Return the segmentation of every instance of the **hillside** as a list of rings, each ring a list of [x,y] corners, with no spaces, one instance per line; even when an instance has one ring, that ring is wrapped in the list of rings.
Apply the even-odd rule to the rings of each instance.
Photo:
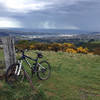
[[[41,90],[44,96],[44,93],[47,98],[45,99],[48,100],[100,100],[100,56],[94,55],[75,54],[71,54],[60,52],[56,52],[58,53],[52,52],[42,51],[43,55],[44,53],[44,58],[42,59],[47,59],[51,65],[52,67],[52,73],[51,78],[45,81],[39,81],[41,80],[37,79],[36,74],[33,78],[33,83],[37,89]],[[0,81],[0,100],[32,100],[31,95],[32,97],[32,93],[34,93],[34,90],[31,90],[29,86],[29,82],[28,84],[26,80],[22,85],[18,85],[20,86],[14,88],[10,88],[4,81]],[[26,55],[30,55],[31,57],[35,57],[34,51],[30,51],[26,53],[28,54]],[[1,60],[2,58],[2,56],[4,55],[0,55]],[[35,99],[38,100],[43,100],[41,99]],[[21,98],[25,97],[24,98],[24,99]],[[10,95],[12,96],[9,96]]]

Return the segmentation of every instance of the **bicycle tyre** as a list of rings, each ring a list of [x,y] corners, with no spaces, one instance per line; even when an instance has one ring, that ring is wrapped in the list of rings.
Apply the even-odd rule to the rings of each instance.
[[[50,76],[51,75],[51,67],[50,64],[47,61],[42,61],[39,63],[40,65],[38,65],[38,67],[37,67],[37,76],[40,80],[47,80]],[[42,74],[46,74],[44,72],[47,72],[48,69],[48,72],[47,75],[43,77],[43,76],[41,76],[41,72]],[[44,68],[41,69],[41,70],[39,69],[41,64]],[[46,64],[45,67],[44,64]],[[48,68],[46,69],[46,67]],[[47,66],[46,66],[47,65]],[[45,68],[45,69],[44,68]]]
[[[21,72],[19,76],[18,76],[15,74],[15,71],[17,66],[19,70],[19,64],[18,63],[12,64],[7,70],[5,75],[5,79],[7,83],[10,85],[14,85],[18,83],[19,81],[22,81],[20,80],[20,77],[21,79],[24,79],[24,71],[23,71],[23,68],[21,70],[22,73]],[[22,77],[22,78],[21,77]]]

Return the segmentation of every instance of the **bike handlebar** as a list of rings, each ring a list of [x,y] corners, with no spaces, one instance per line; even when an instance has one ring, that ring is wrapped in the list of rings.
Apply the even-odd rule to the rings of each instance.
[[[27,50],[22,50],[16,49],[16,52],[21,52],[23,56],[25,54],[23,53]],[[38,57],[43,57],[42,53],[38,52],[34,52],[36,53]]]
[[[21,52],[23,55],[25,51],[23,50],[16,49],[16,53]]]

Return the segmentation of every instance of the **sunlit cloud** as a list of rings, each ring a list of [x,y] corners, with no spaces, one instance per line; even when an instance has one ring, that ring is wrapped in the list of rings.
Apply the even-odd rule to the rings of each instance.
[[[40,1],[39,2],[36,0],[0,0],[0,3],[10,12],[19,12],[26,13],[30,11],[42,10],[46,8],[45,7],[51,4],[50,2],[46,2]]]
[[[0,28],[18,28],[22,27],[20,23],[20,22],[17,21],[17,20],[10,18],[4,17],[6,18],[0,17]]]
[[[45,10],[49,8],[55,8],[59,6],[66,5],[66,7],[70,5],[74,5],[81,1],[91,1],[89,0],[0,0],[0,5],[1,3],[3,7],[4,5],[4,8],[10,12],[16,12],[27,13],[31,11]]]

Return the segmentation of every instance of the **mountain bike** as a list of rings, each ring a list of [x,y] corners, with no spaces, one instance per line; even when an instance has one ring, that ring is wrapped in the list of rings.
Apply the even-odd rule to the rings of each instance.
[[[28,74],[23,65],[23,61],[24,62],[28,65],[31,70],[31,74],[33,77],[33,74],[37,73],[37,77],[41,80],[47,80],[50,76],[51,72],[51,68],[50,64],[46,61],[42,60],[44,61],[39,62],[39,58],[43,58],[43,57],[42,53],[36,52],[35,52],[37,55],[35,59],[32,58],[26,55],[25,55],[24,51],[25,52],[24,50],[18,50],[18,52],[21,52],[21,56],[18,60],[17,63],[13,64],[7,69],[6,73],[6,77],[5,78],[7,83],[9,84],[13,84],[20,81],[23,81],[25,77],[28,77],[28,80],[30,78]],[[35,62],[33,64],[29,64],[31,63],[27,60],[29,59],[33,62]]]

